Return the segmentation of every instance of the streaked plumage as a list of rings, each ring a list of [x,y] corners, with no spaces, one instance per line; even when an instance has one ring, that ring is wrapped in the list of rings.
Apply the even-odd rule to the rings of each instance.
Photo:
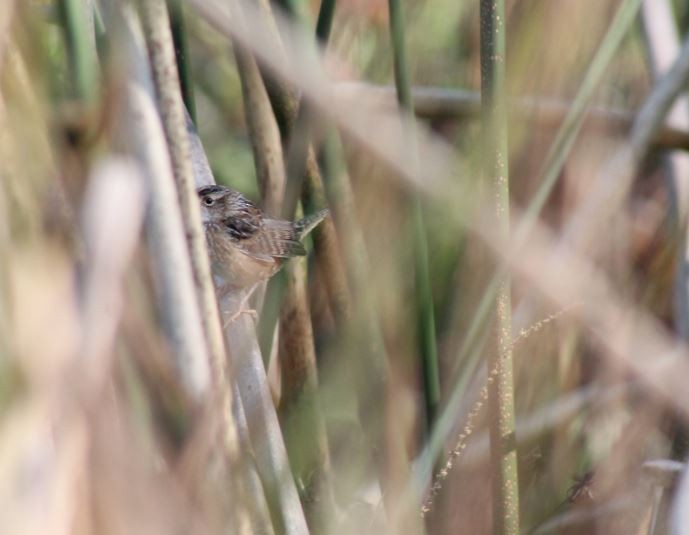
[[[267,216],[251,201],[235,190],[222,186],[212,185],[197,189],[199,198],[208,247],[214,274],[223,279],[223,284],[229,289],[238,289],[249,288],[275,274],[287,258],[307,254],[301,241],[327,214],[327,210],[323,210],[296,222],[288,221]]]

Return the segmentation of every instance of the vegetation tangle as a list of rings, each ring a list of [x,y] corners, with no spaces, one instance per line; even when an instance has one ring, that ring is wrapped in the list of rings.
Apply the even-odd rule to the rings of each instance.
[[[309,0],[4,0],[0,5],[0,528],[2,534],[379,534],[522,533],[689,534],[689,282],[689,4],[670,0]]]

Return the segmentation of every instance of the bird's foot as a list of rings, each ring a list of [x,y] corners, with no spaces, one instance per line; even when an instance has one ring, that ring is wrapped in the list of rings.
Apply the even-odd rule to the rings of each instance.
[[[229,318],[223,322],[223,329],[227,328],[230,324],[237,320],[242,314],[247,314],[251,316],[256,320],[258,319],[258,315],[257,311],[249,306],[249,301],[253,292],[253,289],[243,296],[237,305],[234,312],[227,312]]]
[[[223,324],[223,329],[225,329],[231,324],[239,318],[242,314],[246,314],[250,316],[255,320],[259,319],[258,318],[258,314],[256,310],[243,306],[240,309],[231,314],[230,317],[225,320]]]

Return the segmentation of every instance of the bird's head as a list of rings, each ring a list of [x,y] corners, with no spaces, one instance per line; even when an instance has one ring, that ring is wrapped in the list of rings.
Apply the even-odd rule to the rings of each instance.
[[[200,201],[202,220],[204,224],[221,224],[225,226],[239,225],[248,226],[255,230],[260,226],[262,215],[257,206],[238,191],[224,186],[214,185],[200,187],[197,191]]]
[[[219,222],[225,215],[227,210],[226,207],[228,199],[235,192],[227,187],[215,185],[209,185],[197,189],[201,210],[201,214],[203,223]]]

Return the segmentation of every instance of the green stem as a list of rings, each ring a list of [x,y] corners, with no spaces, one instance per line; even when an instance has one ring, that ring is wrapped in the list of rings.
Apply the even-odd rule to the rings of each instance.
[[[318,16],[316,27],[316,36],[319,42],[327,44],[330,34],[336,6],[336,0],[322,0]]]
[[[490,379],[489,409],[492,477],[493,481],[493,511],[494,533],[519,534],[519,497],[515,432],[513,368],[511,342],[511,307],[510,282],[507,273],[502,273],[500,278],[495,305],[495,328],[492,347],[488,354],[487,367]],[[496,222],[506,240],[509,234],[509,195],[506,90],[505,85],[505,17],[504,0],[480,0],[482,106],[483,118],[484,175],[490,180],[494,195]]]
[[[407,65],[405,38],[405,24],[404,13],[401,5],[400,0],[389,0],[390,27],[393,50],[395,81],[398,101],[402,109],[406,112],[413,113],[413,105]]]
[[[399,433],[391,434],[386,425],[395,427],[395,422],[386,421],[386,396],[390,388],[390,368],[379,320],[379,316],[375,293],[371,291],[369,276],[370,270],[362,231],[356,221],[356,206],[339,137],[335,129],[331,129],[325,141],[323,170],[325,191],[336,227],[348,229],[337,236],[341,239],[353,297],[351,314],[344,326],[343,343],[351,343],[353,379],[356,383],[358,404],[363,429],[373,449],[373,457],[379,471],[379,478],[387,514],[394,512],[399,490],[394,482],[405,477],[408,464],[402,451],[402,441]]]
[[[189,59],[187,35],[183,4],[181,0],[167,0],[171,28],[175,52],[176,61],[179,74],[181,90],[184,103],[189,114],[195,125],[197,122],[197,117],[194,96],[192,72]]]
[[[73,79],[73,86],[74,96],[84,104],[90,104],[94,102],[96,96],[97,82],[97,66],[94,40],[95,36],[89,35],[88,26],[85,16],[85,10],[86,6],[83,0],[60,0],[58,4],[59,11],[65,33],[66,42]]]
[[[434,310],[429,271],[427,236],[421,202],[417,196],[413,203],[414,246],[416,286],[419,316],[419,336],[422,364],[427,423],[429,431],[434,421],[440,399],[440,390]],[[400,0],[389,0],[390,23],[394,62],[395,80],[398,102],[410,126],[408,132],[410,148],[418,165],[418,149],[414,133],[414,112],[410,80],[407,67],[404,14]]]

